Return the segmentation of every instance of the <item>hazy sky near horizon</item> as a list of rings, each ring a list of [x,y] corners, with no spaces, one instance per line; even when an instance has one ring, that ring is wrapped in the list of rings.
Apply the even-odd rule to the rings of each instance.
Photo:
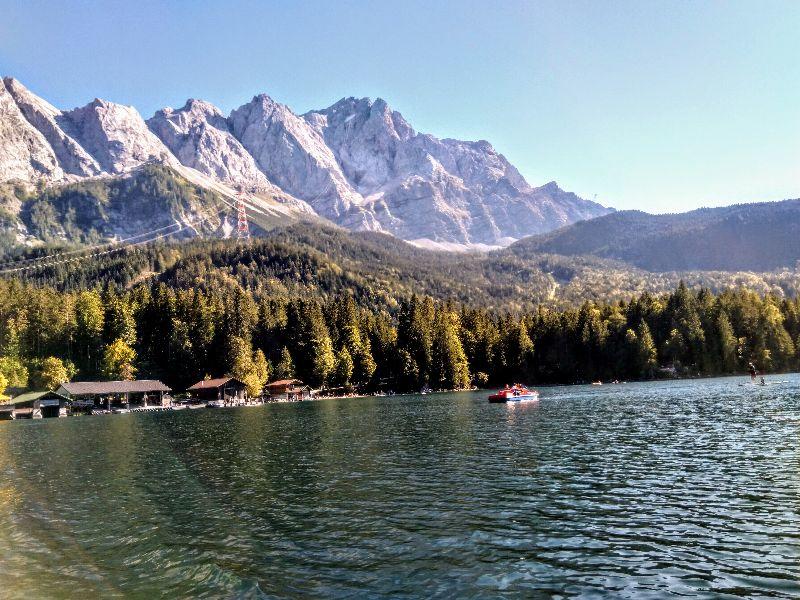
[[[190,97],[206,99],[228,112],[263,91],[299,113],[328,106],[344,96],[382,97],[418,130],[442,137],[489,140],[535,186],[555,179],[563,188],[614,207],[669,213],[704,206],[800,197],[800,1],[723,2],[453,1],[354,2],[226,1],[80,1],[0,0],[0,74],[13,76],[60,108],[73,108],[98,97],[135,106],[146,119],[162,106],[180,106]]]

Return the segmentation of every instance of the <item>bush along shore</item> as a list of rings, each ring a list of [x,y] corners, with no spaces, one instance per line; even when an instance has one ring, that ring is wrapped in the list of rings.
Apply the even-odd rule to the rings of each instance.
[[[268,291],[253,292],[224,280],[215,286],[181,287],[158,281],[144,282],[122,292],[114,288],[62,291],[13,280],[0,280],[0,386],[53,389],[63,380],[155,378],[179,390],[204,377],[229,374],[245,382],[251,395],[258,395],[266,380],[296,377],[332,395],[486,387],[517,381],[540,384],[642,379],[670,376],[720,375],[744,372],[751,360],[762,371],[796,370],[800,364],[800,306],[797,301],[740,289],[715,295],[706,290],[691,290],[681,284],[672,293],[656,296],[645,293],[629,300],[612,303],[585,302],[572,308],[539,307],[523,313],[505,312],[415,296],[388,299],[377,307],[375,297],[361,297],[353,293],[309,294],[298,298],[270,295]]]

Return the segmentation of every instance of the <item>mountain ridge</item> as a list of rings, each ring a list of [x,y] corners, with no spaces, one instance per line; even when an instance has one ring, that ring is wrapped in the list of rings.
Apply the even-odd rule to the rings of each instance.
[[[506,250],[520,257],[551,253],[567,256],[591,256],[622,261],[633,266],[654,272],[684,270],[765,271],[783,267],[793,267],[800,259],[800,198],[769,202],[736,204],[724,207],[701,208],[686,212],[653,215],[642,211],[622,211],[566,226],[543,235],[528,237],[513,244]]]
[[[419,133],[383,99],[344,98],[327,107],[300,115],[263,93],[226,115],[210,102],[190,98],[181,109],[163,108],[145,121],[133,107],[97,99],[83,106],[63,111],[41,99],[12,77],[4,77],[0,86],[0,182],[57,185],[94,177],[125,175],[147,163],[156,162],[178,169],[197,184],[210,180],[231,197],[240,186],[284,206],[288,212],[313,213],[352,230],[382,231],[407,240],[423,240],[466,247],[503,246],[519,238],[613,211],[562,190],[551,183],[538,187],[531,186],[511,163],[486,141],[468,142]]]

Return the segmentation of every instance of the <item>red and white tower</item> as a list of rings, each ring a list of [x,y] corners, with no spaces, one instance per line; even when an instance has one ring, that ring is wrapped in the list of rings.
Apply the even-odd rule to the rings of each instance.
[[[237,197],[236,205],[237,211],[237,237],[240,239],[249,239],[250,235],[249,232],[249,228],[244,201],[246,196],[244,189],[241,189]]]

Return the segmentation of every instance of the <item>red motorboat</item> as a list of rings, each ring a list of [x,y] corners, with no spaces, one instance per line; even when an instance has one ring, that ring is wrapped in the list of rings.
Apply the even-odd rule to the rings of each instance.
[[[520,384],[514,384],[513,386],[500,390],[494,394],[490,395],[488,399],[490,403],[523,402],[534,401],[538,401],[539,397],[538,391],[534,390],[530,390],[526,387]]]

